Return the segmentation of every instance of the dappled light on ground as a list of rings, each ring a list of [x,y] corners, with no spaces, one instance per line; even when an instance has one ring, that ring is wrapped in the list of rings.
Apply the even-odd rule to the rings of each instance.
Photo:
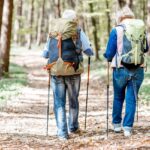
[[[15,55],[15,54],[12,55],[11,60],[14,63],[16,63],[25,68],[28,74],[28,83],[26,86],[19,90],[19,95],[9,100],[1,107],[0,112],[0,149],[5,149],[9,150],[14,149],[20,150],[37,149],[68,150],[66,149],[75,150],[79,149],[82,150],[113,149],[150,149],[150,110],[149,106],[139,104],[139,121],[135,123],[133,134],[130,138],[126,138],[123,136],[123,132],[116,134],[113,132],[111,122],[112,101],[113,95],[112,90],[112,86],[110,86],[110,97],[109,122],[109,135],[107,139],[106,132],[106,89],[105,78],[98,77],[97,73],[92,72],[91,77],[89,91],[88,107],[87,122],[87,130],[84,129],[85,102],[86,94],[86,75],[87,77],[86,70],[82,77],[82,81],[80,95],[79,97],[80,105],[79,121],[80,125],[80,132],[76,134],[71,134],[68,141],[60,141],[56,136],[56,125],[53,110],[53,99],[52,90],[50,94],[49,135],[50,136],[46,137],[46,125],[47,93],[47,89],[48,73],[44,70],[42,68],[46,61],[41,58],[38,51],[25,51],[20,54]],[[68,101],[66,109],[68,113]]]

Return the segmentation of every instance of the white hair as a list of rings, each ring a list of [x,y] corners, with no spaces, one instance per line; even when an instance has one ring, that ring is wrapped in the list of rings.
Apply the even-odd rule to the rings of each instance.
[[[62,15],[62,18],[69,19],[74,20],[72,19],[77,19],[76,12],[74,10],[68,9],[69,10],[65,10]]]

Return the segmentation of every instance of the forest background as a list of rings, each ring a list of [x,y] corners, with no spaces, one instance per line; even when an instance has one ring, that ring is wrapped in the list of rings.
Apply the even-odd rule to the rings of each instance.
[[[25,111],[26,107],[14,106],[13,100],[18,98],[22,92],[21,90],[25,89],[28,94],[27,90],[32,91],[31,95],[35,92],[29,88],[34,86],[34,90],[44,89],[47,88],[47,78],[48,76],[42,68],[46,63],[40,56],[46,42],[50,26],[50,21],[54,18],[59,18],[65,9],[72,9],[76,11],[79,19],[79,24],[83,29],[91,41],[93,50],[95,54],[92,58],[91,67],[91,72],[90,74],[91,80],[90,84],[93,89],[94,94],[98,99],[99,94],[106,96],[105,91],[102,94],[102,90],[106,89],[106,72],[107,63],[103,56],[111,29],[116,25],[115,16],[116,12],[126,5],[128,5],[133,11],[136,18],[141,19],[145,22],[149,45],[150,43],[150,0],[0,0],[0,111],[2,116],[0,120],[0,130],[2,125],[7,117],[2,115],[4,112],[20,114],[20,110]],[[148,108],[150,100],[150,63],[149,52],[147,55],[147,72],[145,72],[145,78],[139,96],[140,103],[144,104],[139,106],[148,113],[143,116],[147,116],[145,126],[150,122],[150,111]],[[82,85],[86,88],[87,70],[86,72],[87,62],[87,57],[85,57],[85,74],[83,74],[83,81]],[[47,93],[45,93],[45,97],[42,99],[43,101],[41,108],[46,110],[46,97]],[[25,103],[21,101],[28,96],[27,103],[31,99],[30,95],[25,94],[19,102]],[[142,133],[143,134],[150,130],[148,125],[148,128],[145,127]],[[21,123],[19,123],[15,126],[20,130]],[[111,100],[113,96],[112,87],[110,91]],[[34,111],[40,112],[36,107]],[[83,90],[81,86],[81,98]],[[10,128],[5,130],[12,132]],[[81,114],[83,109],[81,103]],[[37,106],[31,106],[32,109]],[[39,93],[37,92],[35,98]],[[10,100],[10,106],[8,104]],[[9,127],[12,126],[8,124]],[[146,107],[142,106],[146,105]],[[13,128],[12,131],[14,133]]]

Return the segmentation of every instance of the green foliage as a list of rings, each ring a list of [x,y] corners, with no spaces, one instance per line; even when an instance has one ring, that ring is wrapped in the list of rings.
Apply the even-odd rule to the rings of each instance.
[[[27,79],[25,71],[23,68],[15,64],[10,64],[10,72],[9,74],[5,74],[3,79],[1,80],[0,81],[0,103],[18,95],[20,91],[21,88],[25,85],[26,85],[27,81]]]

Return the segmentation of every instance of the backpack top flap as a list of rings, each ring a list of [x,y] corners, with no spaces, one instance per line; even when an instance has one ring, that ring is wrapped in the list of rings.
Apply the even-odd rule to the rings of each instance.
[[[60,18],[58,19],[53,19],[50,23],[50,37],[52,37],[58,39],[58,34],[61,34],[62,38],[62,40],[64,40],[72,37],[76,35],[77,26],[77,22],[75,21],[71,21],[70,19],[66,19]]]
[[[144,20],[136,19],[124,19],[126,20],[122,21],[122,25],[125,26],[125,31],[128,38],[131,39],[131,37],[135,40],[143,40],[145,36],[145,25],[143,21]]]

